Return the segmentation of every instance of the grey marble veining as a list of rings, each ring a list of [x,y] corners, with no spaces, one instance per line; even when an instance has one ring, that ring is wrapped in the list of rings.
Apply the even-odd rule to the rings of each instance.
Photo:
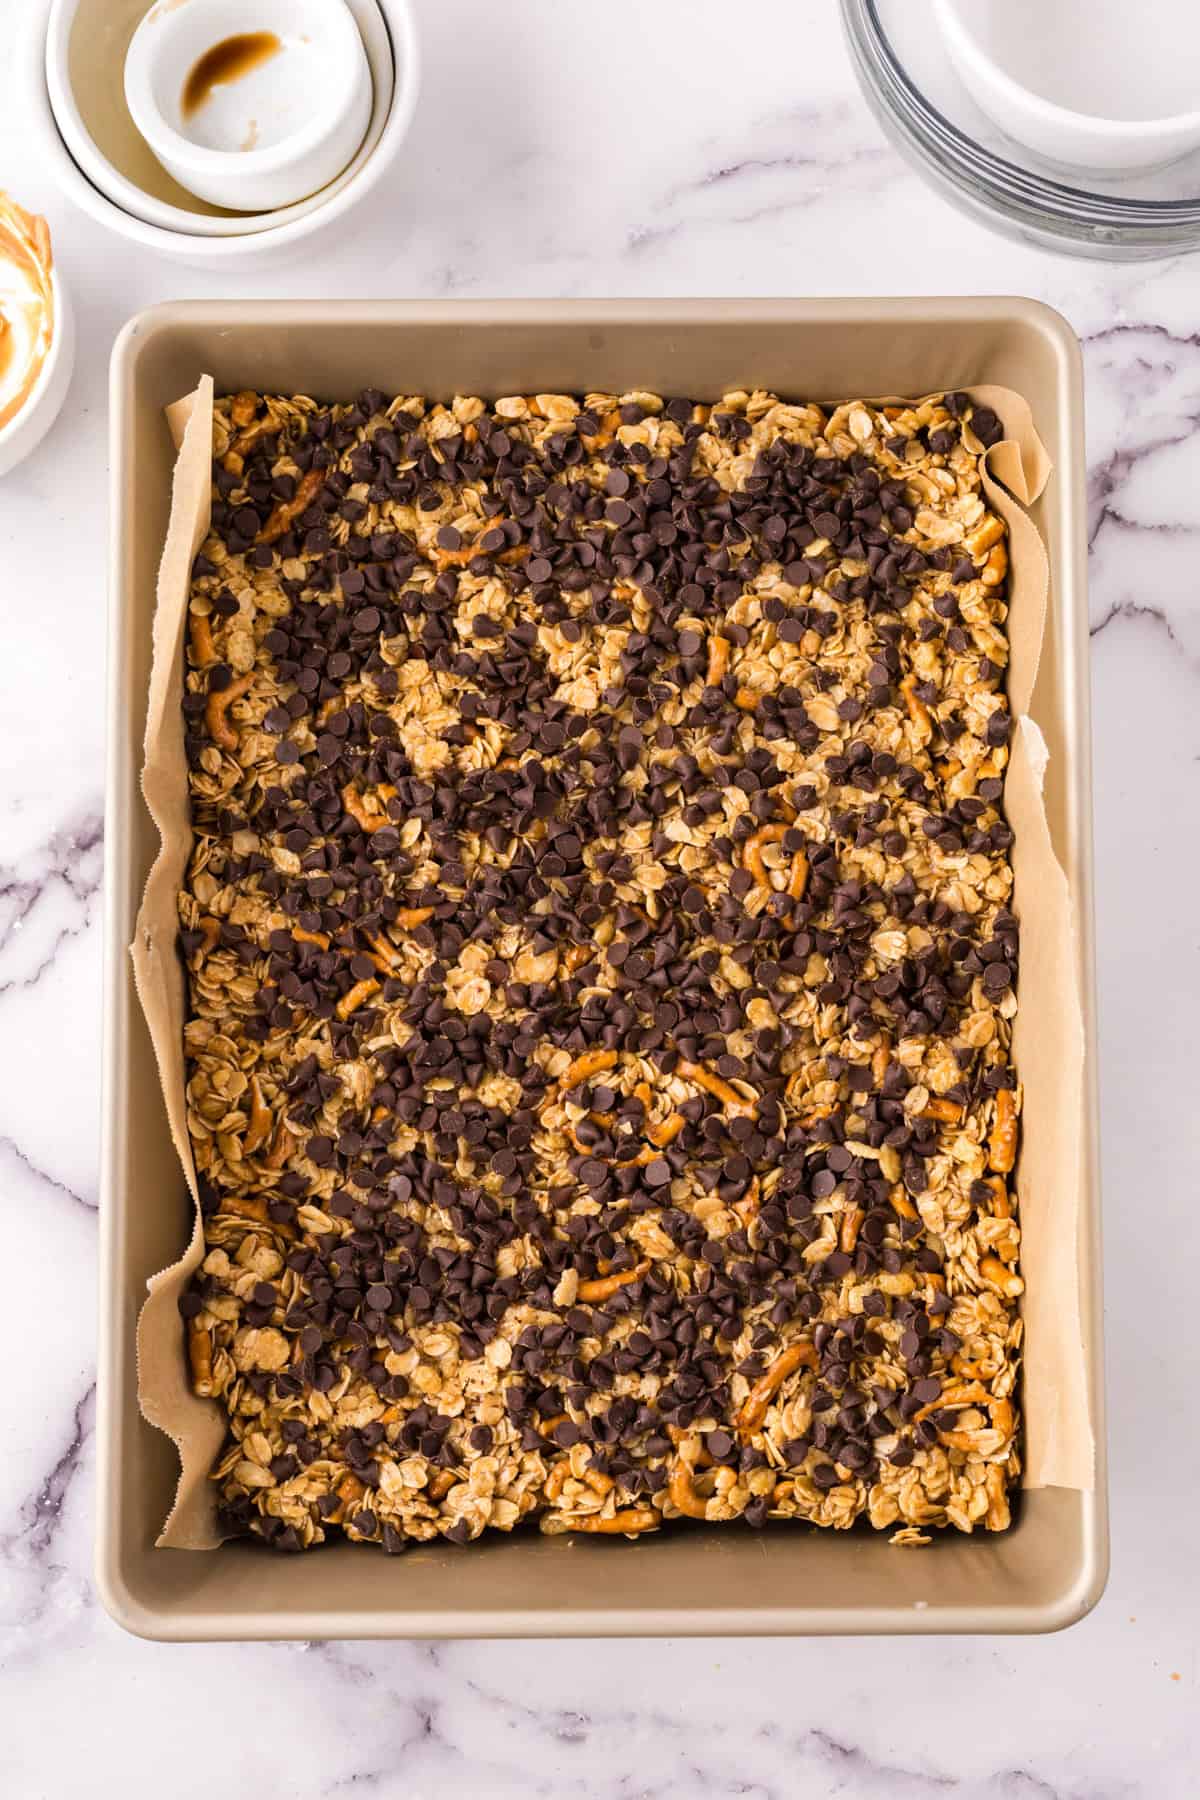
[[[220,1793],[510,1800],[570,1793],[584,1800],[791,1800],[796,1795],[881,1800],[1184,1800],[1200,1787],[1200,1574],[1197,1559],[1200,1213],[1196,1203],[1197,807],[1200,726],[1200,260],[1106,267],[1016,246],[951,212],[889,149],[856,92],[830,0],[761,0],[734,10],[713,1],[418,1],[427,70],[407,157],[340,258],[242,280],[157,265],[70,212],[28,157],[14,67],[0,70],[0,183],[49,215],[80,316],[80,364],[64,416],[36,457],[0,483],[0,719],[0,1203],[6,1271],[0,1474],[0,1792],[34,1800],[97,1792],[194,1800]],[[1034,294],[1063,309],[1082,336],[1086,364],[1114,1576],[1098,1611],[1065,1636],[1036,1640],[163,1647],[125,1637],[99,1610],[91,1583],[103,717],[106,354],[122,319],[152,300],[188,295],[782,294],[1001,291]]]

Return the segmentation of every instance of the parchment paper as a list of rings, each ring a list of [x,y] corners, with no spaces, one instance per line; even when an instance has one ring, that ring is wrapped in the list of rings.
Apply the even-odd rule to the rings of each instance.
[[[1090,1489],[1094,1480],[1094,1452],[1080,1316],[1078,1226],[1082,1177],[1084,1040],[1072,896],[1051,842],[1042,796],[1048,753],[1043,733],[1029,713],[1047,617],[1048,559],[1039,533],[1025,511],[1043,491],[1052,469],[1025,399],[1009,389],[983,385],[967,390],[1001,419],[1008,436],[986,454],[984,482],[989,501],[1007,522],[1010,535],[1009,700],[1016,722],[1003,797],[1014,836],[1015,909],[1021,925],[1021,964],[1012,1055],[1025,1092],[1017,1173],[1026,1336],[1023,1385],[1024,1485]],[[205,1254],[196,1179],[186,1122],[183,1032],[186,1013],[185,976],[177,950],[177,902],[192,842],[181,708],[190,569],[209,527],[213,383],[206,375],[192,393],[167,410],[177,449],[170,522],[159,574],[142,785],[147,804],[161,835],[161,848],[148,879],[131,948],[136,985],[158,1063],[169,1124],[195,1208],[191,1240],[179,1261],[150,1280],[138,1327],[139,1402],[146,1419],[170,1435],[180,1452],[181,1474],[175,1502],[158,1540],[159,1546],[204,1550],[220,1544],[215,1493],[207,1477],[225,1437],[222,1405],[192,1394],[178,1301]]]

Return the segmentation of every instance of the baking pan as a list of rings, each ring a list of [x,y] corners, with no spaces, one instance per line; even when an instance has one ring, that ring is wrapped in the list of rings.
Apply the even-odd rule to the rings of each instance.
[[[981,298],[649,302],[204,302],[169,304],[137,315],[120,334],[112,358],[112,503],[99,1421],[98,1587],[108,1609],[128,1630],[159,1639],[858,1633],[1038,1632],[1082,1618],[1103,1591],[1107,1559],[1100,1326],[1095,994],[1092,967],[1092,859],[1081,365],[1075,336],[1057,313],[1027,300]],[[896,1549],[872,1533],[686,1531],[618,1545],[529,1535],[480,1541],[467,1552],[434,1543],[395,1560],[344,1544],[298,1560],[237,1543],[206,1553],[154,1549],[178,1476],[174,1445],[141,1419],[136,1398],[135,1323],[148,1277],[177,1258],[190,1227],[190,1203],[169,1134],[149,1040],[134,995],[127,952],[137,904],[158,842],[138,788],[157,568],[167,523],[173,455],[162,409],[209,371],[219,392],[246,388],[340,398],[367,386],[432,395],[631,389],[716,397],[724,388],[761,385],[798,398],[924,392],[985,382],[1008,385],[1027,396],[1056,470],[1034,513],[1051,557],[1050,615],[1033,708],[1050,747],[1047,806],[1051,835],[1075,901],[1086,1051],[1078,1279],[1097,1458],[1095,1489],[1025,1491],[1011,1532],[964,1537],[950,1530],[922,1552]]]

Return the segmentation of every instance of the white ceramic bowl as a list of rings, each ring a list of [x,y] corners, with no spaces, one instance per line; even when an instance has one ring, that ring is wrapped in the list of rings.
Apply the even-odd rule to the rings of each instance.
[[[963,82],[978,106],[1002,131],[1053,163],[1076,169],[1087,169],[1118,176],[1164,166],[1200,146],[1200,109],[1143,119],[1101,117],[1075,111],[1049,100],[1018,81],[994,57],[990,33],[989,0],[934,0],[935,15],[951,58]],[[1029,33],[1037,33],[1042,8],[1050,14],[1057,0],[1023,0],[1029,12]],[[1008,13],[1007,25],[1020,30],[1021,20]],[[1136,28],[1136,7],[1132,7],[1129,23]],[[1146,20],[1144,29],[1154,30],[1153,21]]]
[[[419,88],[419,49],[410,0],[377,0],[393,47],[396,77],[391,106],[375,147],[343,183],[289,211],[285,223],[257,229],[251,219],[238,234],[207,236],[200,230],[169,229],[142,220],[113,201],[90,180],[73,159],[58,128],[50,102],[45,73],[46,36],[52,0],[34,0],[25,47],[25,86],[29,103],[29,121],[40,157],[67,198],[89,217],[126,240],[173,260],[211,269],[283,265],[310,250],[315,236],[333,235],[393,164],[413,117]]]
[[[52,0],[45,40],[45,79],[55,123],[72,160],[94,188],[134,218],[172,232],[209,237],[238,236],[271,230],[317,209],[348,185],[375,151],[391,115],[395,85],[392,39],[382,10],[387,0],[346,0],[361,34],[372,76],[372,111],[365,136],[350,165],[321,191],[287,207],[247,215],[218,210],[184,191],[160,168],[126,112],[122,85],[115,72],[108,91],[92,96],[88,111],[96,104],[105,108],[104,130],[95,123],[109,150],[98,144],[71,82],[71,38],[80,10],[89,6],[98,20],[104,52],[122,61],[143,0]],[[391,30],[400,36],[393,16]]]
[[[125,97],[132,119],[159,161],[183,188],[216,206],[256,213],[291,204],[321,190],[348,166],[364,137],[371,110],[371,75],[357,23],[342,0],[248,0],[158,0],[137,25],[124,64]],[[257,39],[268,49],[237,81],[212,86],[191,115],[184,99],[189,80],[220,47]]]
[[[55,323],[46,357],[33,389],[21,410],[6,426],[0,428],[0,478],[6,474],[29,455],[45,436],[59,414],[66,396],[74,366],[75,348],[75,327],[73,309],[58,272],[55,268],[51,274]]]

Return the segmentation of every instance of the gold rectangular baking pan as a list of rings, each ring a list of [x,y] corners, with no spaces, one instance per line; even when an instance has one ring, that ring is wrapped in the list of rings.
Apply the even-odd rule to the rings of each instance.
[[[1081,365],[1075,336],[1058,314],[1025,299],[509,302],[188,302],[137,315],[120,334],[112,358],[108,803],[97,1580],[108,1611],[129,1630],[157,1639],[1039,1632],[1078,1620],[1098,1599],[1108,1570],[1102,1397],[1090,764]],[[154,1549],[178,1479],[172,1443],[142,1420],[136,1398],[135,1322],[149,1276],[178,1257],[190,1227],[190,1203],[169,1134],[149,1039],[136,1004],[126,946],[157,840],[138,791],[156,574],[168,516],[173,453],[162,410],[209,371],[217,386],[348,398],[365,386],[431,395],[644,389],[703,397],[754,384],[798,398],[921,393],[984,382],[1006,384],[1027,396],[1056,471],[1035,511],[1051,562],[1050,613],[1034,708],[1050,748],[1047,806],[1052,837],[1075,898],[1086,1048],[1078,1279],[1098,1454],[1094,1492],[1041,1489],[1022,1494],[1014,1530],[997,1536],[948,1533],[920,1552],[889,1547],[884,1537],[789,1528],[687,1530],[627,1544],[499,1535],[465,1550],[432,1544],[397,1560],[346,1545],[295,1559],[237,1543],[206,1553]]]

